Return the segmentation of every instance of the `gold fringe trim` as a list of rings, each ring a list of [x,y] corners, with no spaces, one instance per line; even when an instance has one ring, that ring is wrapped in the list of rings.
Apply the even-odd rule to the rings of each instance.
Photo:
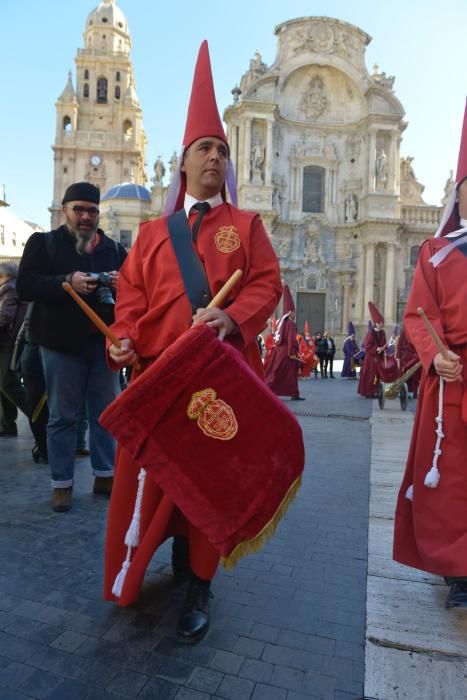
[[[221,562],[225,569],[229,570],[234,568],[238,563],[242,557],[260,551],[262,548],[273,536],[281,519],[286,513],[290,505],[294,499],[301,485],[302,476],[300,475],[293,483],[282,501],[273,517],[256,536],[249,540],[239,543],[230,554],[227,558],[221,558]]]

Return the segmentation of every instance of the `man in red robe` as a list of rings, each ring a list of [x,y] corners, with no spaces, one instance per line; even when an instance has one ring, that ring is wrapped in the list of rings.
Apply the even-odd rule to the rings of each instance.
[[[384,318],[373,302],[369,301],[368,306],[373,323],[373,327],[369,329],[364,341],[365,356],[362,368],[360,372],[359,381],[357,390],[358,394],[367,398],[377,398],[380,381],[378,370],[378,363],[384,354],[386,343],[386,338],[384,328]]]
[[[283,316],[279,322],[276,334],[276,347],[269,363],[265,376],[266,383],[277,396],[289,396],[293,400],[305,400],[299,395],[298,380],[298,371],[299,361],[298,356],[297,327],[295,321],[295,306],[288,286],[284,284],[283,299]]]
[[[301,361],[299,368],[299,374],[300,378],[306,379],[310,377],[312,370],[316,367],[319,362],[315,352],[315,342],[310,333],[309,323],[306,319],[303,336],[299,336],[299,350],[298,355]]]
[[[153,361],[193,324],[204,323],[217,330],[220,339],[226,339],[243,353],[249,365],[261,376],[263,371],[257,338],[280,299],[281,286],[278,262],[261,221],[256,213],[240,210],[225,201],[225,184],[227,179],[232,201],[236,201],[235,183],[229,175],[233,171],[229,159],[229,148],[216,105],[207,43],[203,41],[196,66],[181,159],[169,190],[165,215],[184,209],[192,230],[187,229],[193,249],[204,267],[212,297],[216,294],[236,269],[243,270],[243,277],[228,296],[226,310],[199,308],[193,313],[169,233],[167,216],[143,223],[120,276],[114,333],[122,340],[121,348],[109,347],[111,362],[117,367],[139,362],[144,367]],[[177,636],[181,642],[194,643],[203,637],[209,626],[209,586],[218,565],[219,555],[203,533],[185,518],[175,507],[168,513],[161,489],[151,480],[146,479],[142,494],[138,489],[139,469],[124,449],[120,449],[110,509],[105,554],[105,598],[127,606],[137,599],[145,570],[158,544],[151,535],[163,520],[168,518],[165,536],[175,535],[172,561],[175,574],[188,574],[190,580],[186,599],[177,627]],[[126,543],[136,499],[139,505],[140,537],[135,556],[125,561]],[[133,572],[125,586],[125,572],[128,568]]]
[[[422,244],[404,319],[404,327],[422,362],[423,368],[418,405],[405,473],[399,494],[395,518],[394,559],[409,566],[443,576],[450,588],[445,607],[467,607],[467,314],[466,310],[467,288],[467,111],[466,107],[454,196],[447,203],[440,227],[435,237]],[[417,307],[422,307],[448,352],[449,360],[443,357],[417,312]]]
[[[263,363],[264,367],[265,374],[275,348],[275,342],[274,337],[276,329],[277,323],[275,318],[271,318],[271,331],[266,337],[264,342],[265,346],[265,354]]]

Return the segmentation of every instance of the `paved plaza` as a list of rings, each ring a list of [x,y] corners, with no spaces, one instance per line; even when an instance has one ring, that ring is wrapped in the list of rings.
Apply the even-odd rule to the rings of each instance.
[[[287,404],[296,412],[304,433],[307,457],[303,486],[272,541],[260,553],[246,558],[230,573],[220,570],[213,584],[212,628],[197,646],[188,647],[178,644],[173,632],[185,588],[173,586],[170,571],[170,548],[166,543],[152,561],[138,605],[124,610],[102,600],[102,557],[107,501],[90,494],[92,481],[88,459],[79,460],[72,512],[55,515],[49,507],[50,489],[48,467],[33,464],[30,452],[32,443],[25,421],[20,424],[20,438],[2,439],[0,461],[2,504],[0,523],[0,700],[16,700],[28,698],[83,699],[140,698],[146,700],[341,700],[417,698],[460,698],[456,691],[465,685],[465,653],[461,648],[467,636],[467,617],[441,609],[444,590],[440,580],[393,564],[390,558],[393,509],[414,413],[402,413],[397,401],[388,402],[381,412],[375,402],[357,397],[355,381],[312,379],[300,384],[307,401]],[[423,601],[428,601],[428,614],[424,614]]]

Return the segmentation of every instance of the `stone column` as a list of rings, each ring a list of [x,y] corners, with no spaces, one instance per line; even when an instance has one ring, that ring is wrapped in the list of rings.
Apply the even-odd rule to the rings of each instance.
[[[365,266],[365,280],[364,303],[363,314],[368,307],[368,301],[374,301],[374,265],[375,243],[371,242],[366,243]]]
[[[389,167],[388,180],[389,190],[391,194],[396,193],[397,183],[397,170],[398,160],[396,156],[397,150],[397,135],[395,131],[391,132],[391,137],[389,151]]]
[[[368,168],[368,192],[375,192],[375,169],[376,147],[376,132],[374,129],[370,129],[369,134]]]
[[[236,178],[238,178],[238,125],[232,124],[229,135],[230,150],[230,154],[233,165]]]
[[[355,312],[355,321],[364,323],[366,316],[365,309],[363,308],[364,300],[364,284],[365,248],[361,244],[359,257],[360,263],[358,266],[357,275],[357,296]]]
[[[272,175],[273,153],[273,122],[267,119],[266,153],[265,160],[265,185],[271,186],[272,182]]]
[[[394,324],[395,320],[395,243],[387,243],[386,252],[386,262],[384,314],[385,322],[387,324]]]
[[[347,333],[347,329],[348,323],[350,319],[350,296],[351,282],[347,277],[343,281],[343,293],[344,291],[343,300],[343,312],[342,331],[345,335]]]
[[[244,177],[244,183],[246,184],[250,183],[250,179],[251,165],[250,161],[251,157],[251,128],[252,118],[245,118],[244,123],[244,161],[243,165]]]

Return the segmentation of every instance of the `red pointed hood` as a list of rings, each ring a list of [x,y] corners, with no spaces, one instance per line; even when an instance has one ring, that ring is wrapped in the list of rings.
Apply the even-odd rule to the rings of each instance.
[[[309,324],[308,320],[306,320],[304,326],[304,332],[305,336],[309,336],[311,335],[310,330]]]
[[[193,142],[202,137],[217,137],[229,145],[219,113],[215,97],[208,43],[204,39],[199,50],[197,62],[195,68],[184,136],[181,151],[173,178],[170,185],[163,214],[168,215],[182,208],[186,191],[186,177],[181,168],[185,151]],[[237,206],[237,198],[234,169],[232,163],[229,159],[226,181],[232,203]],[[225,183],[221,189],[222,198],[226,201]]]
[[[376,306],[372,301],[368,301],[368,306],[371,317],[374,324],[379,323],[384,324],[384,318],[383,316]]]
[[[290,312],[295,311],[295,305],[288,285],[283,285],[283,315],[284,315]]]
[[[457,169],[455,182],[455,186],[445,206],[440,225],[435,235],[436,237],[445,236],[450,233],[457,230],[460,226],[458,204],[456,200],[458,187],[467,177],[467,100],[466,100],[459,152]]]

